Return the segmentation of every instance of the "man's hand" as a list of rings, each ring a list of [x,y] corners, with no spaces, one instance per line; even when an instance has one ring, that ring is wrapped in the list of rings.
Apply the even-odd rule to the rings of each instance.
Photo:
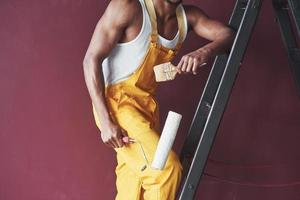
[[[197,71],[199,67],[205,65],[208,61],[210,58],[210,52],[209,50],[204,48],[200,48],[200,49],[194,51],[183,56],[177,66],[178,72],[179,74],[184,73],[193,73],[195,76],[197,73]]]
[[[129,140],[124,140],[123,137],[128,137],[126,131],[116,124],[112,122],[106,124],[104,124],[101,133],[101,138],[104,143],[108,146],[115,148],[123,147],[123,145],[126,145],[126,141],[128,143],[130,143]]]

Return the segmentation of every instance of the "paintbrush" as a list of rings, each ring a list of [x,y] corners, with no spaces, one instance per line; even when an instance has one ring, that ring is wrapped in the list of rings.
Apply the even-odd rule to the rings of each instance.
[[[167,63],[164,63],[154,66],[154,70],[155,76],[156,81],[159,82],[165,81],[174,80],[176,76],[179,72],[179,69],[176,67],[170,62],[165,62]],[[202,63],[200,66],[206,65],[208,63]]]

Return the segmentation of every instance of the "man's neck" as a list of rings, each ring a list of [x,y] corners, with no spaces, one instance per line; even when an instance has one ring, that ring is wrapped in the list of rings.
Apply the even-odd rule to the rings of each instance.
[[[155,8],[156,14],[158,18],[164,21],[166,21],[171,18],[175,16],[176,16],[176,12],[177,4],[173,4],[168,2],[164,0],[153,0],[153,3]]]

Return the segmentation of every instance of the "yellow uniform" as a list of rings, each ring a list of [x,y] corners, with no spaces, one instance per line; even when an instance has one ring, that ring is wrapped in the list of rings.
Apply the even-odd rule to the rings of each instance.
[[[168,49],[157,42],[158,34],[154,6],[152,0],[145,0],[147,9],[151,19],[152,32],[150,38],[150,45],[143,62],[133,74],[125,80],[105,87],[105,97],[110,114],[123,129],[127,131],[128,136],[140,141],[150,164],[152,162],[160,136],[159,126],[159,109],[158,104],[155,98],[156,84],[153,68],[155,65],[171,61],[179,49],[183,40],[184,30],[182,10],[176,9],[179,31],[179,41],[175,49]],[[153,169],[149,166],[142,170],[146,163],[138,143],[133,143],[119,148],[115,148],[117,159],[117,164],[115,171],[117,178],[116,183],[117,191],[116,200],[174,200],[178,188],[182,177],[182,166],[176,153],[171,149],[164,170],[159,170]],[[93,104],[93,113],[96,124],[100,129],[101,123],[97,115]]]

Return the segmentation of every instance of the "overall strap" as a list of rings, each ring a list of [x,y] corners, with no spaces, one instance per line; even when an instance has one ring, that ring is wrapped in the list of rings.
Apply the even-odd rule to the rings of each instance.
[[[185,36],[185,30],[186,32],[185,27],[184,19],[184,15],[183,11],[184,12],[183,8],[181,4],[179,4],[176,9],[177,20],[178,22],[179,35],[179,39],[177,44],[175,48],[176,51],[178,51],[182,44]]]
[[[152,1],[153,0],[145,0],[145,4],[149,14],[151,23],[152,30],[151,33],[151,42],[156,42],[158,37],[157,22],[155,10],[154,5]]]
[[[149,14],[152,28],[151,35],[151,42],[156,42],[158,38],[157,21],[155,9],[154,5],[152,0],[145,0],[145,4]],[[183,8],[181,4],[179,4],[176,9],[176,14],[178,25],[179,35],[179,39],[177,44],[175,48],[175,50],[179,50],[184,39],[185,33],[185,28],[184,19]]]

